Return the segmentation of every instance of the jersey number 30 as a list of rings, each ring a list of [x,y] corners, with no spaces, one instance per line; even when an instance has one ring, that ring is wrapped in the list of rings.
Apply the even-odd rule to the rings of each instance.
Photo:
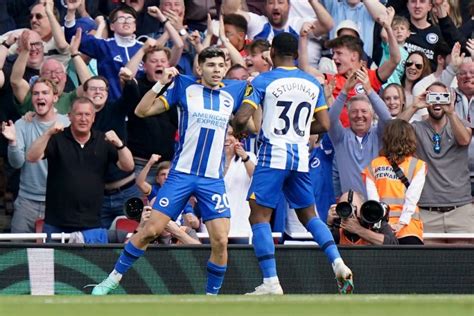
[[[291,119],[288,115],[289,110],[293,102],[291,101],[278,101],[276,105],[278,107],[284,107],[279,117],[282,121],[283,119],[285,126],[281,129],[274,128],[274,133],[278,135],[286,135],[289,130],[291,125],[293,125],[293,128],[296,134],[302,137],[305,136],[305,130],[306,126],[301,130],[298,124],[300,120],[301,112],[303,109],[307,109],[307,115],[305,121],[306,122],[308,121],[311,109],[311,104],[307,102],[303,102],[297,105],[291,123]]]

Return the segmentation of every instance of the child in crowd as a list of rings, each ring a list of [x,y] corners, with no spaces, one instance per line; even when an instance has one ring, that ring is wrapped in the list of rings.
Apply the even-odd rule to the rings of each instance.
[[[410,35],[410,24],[407,18],[400,16],[394,16],[394,11],[388,9],[389,15],[389,19],[392,19],[391,26],[399,46],[401,59],[396,69],[388,79],[383,87],[391,83],[396,83],[400,84],[402,82],[400,80],[403,74],[404,70],[404,65],[406,60],[408,56],[408,52],[404,47],[405,42]],[[381,65],[390,58],[389,53],[389,46],[388,46],[386,33],[383,29],[381,33],[382,40],[382,44],[383,54],[381,59],[380,64]]]

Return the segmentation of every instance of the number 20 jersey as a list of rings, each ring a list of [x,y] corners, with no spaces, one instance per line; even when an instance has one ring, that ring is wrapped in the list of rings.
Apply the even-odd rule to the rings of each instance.
[[[262,125],[259,135],[259,140],[261,144],[258,154],[258,166],[284,170],[292,170],[302,172],[308,172],[309,155],[308,146],[311,122],[315,112],[327,109],[323,88],[315,78],[295,67],[279,67],[271,71],[261,74],[255,78],[247,89],[244,102],[256,108],[261,105],[263,110]]]

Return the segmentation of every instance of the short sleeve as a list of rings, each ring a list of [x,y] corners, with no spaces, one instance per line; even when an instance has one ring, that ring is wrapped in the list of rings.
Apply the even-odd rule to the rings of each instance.
[[[319,88],[319,93],[316,104],[315,111],[316,112],[320,112],[318,111],[324,110],[328,108],[324,93],[324,90],[322,86],[318,83],[317,84]]]
[[[254,79],[251,83],[248,84],[246,89],[245,92],[243,103],[246,103],[256,109],[258,108],[260,104],[263,99],[265,94],[264,95],[265,87],[263,77],[259,76],[258,77]]]
[[[181,96],[184,92],[182,83],[183,77],[182,75],[177,75],[174,79],[163,95],[159,97],[163,102],[165,104],[165,108],[168,110],[170,108],[174,106],[178,103]]]

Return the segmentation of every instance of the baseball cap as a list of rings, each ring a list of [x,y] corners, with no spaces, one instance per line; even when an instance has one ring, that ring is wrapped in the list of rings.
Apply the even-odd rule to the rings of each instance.
[[[354,30],[358,35],[360,39],[360,32],[357,25],[354,21],[350,20],[343,20],[337,25],[336,32],[336,36],[339,36],[339,31],[343,29],[349,29]]]

